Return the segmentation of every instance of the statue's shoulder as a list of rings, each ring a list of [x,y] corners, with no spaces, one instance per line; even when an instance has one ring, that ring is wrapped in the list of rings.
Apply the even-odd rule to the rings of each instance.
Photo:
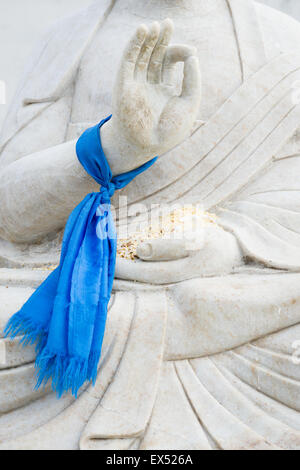
[[[299,48],[300,51],[300,22],[288,15],[280,11],[260,3],[254,1],[255,8],[263,37],[267,57],[271,58],[279,52],[292,52]]]

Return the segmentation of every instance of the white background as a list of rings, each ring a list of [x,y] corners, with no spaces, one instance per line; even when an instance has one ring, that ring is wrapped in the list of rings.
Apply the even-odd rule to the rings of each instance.
[[[43,33],[56,19],[73,13],[91,4],[94,0],[0,0],[0,79],[6,83],[6,105],[0,103],[0,127],[17,84],[27,59],[34,45]],[[259,0],[269,5],[283,10],[295,16],[300,20],[300,0]]]

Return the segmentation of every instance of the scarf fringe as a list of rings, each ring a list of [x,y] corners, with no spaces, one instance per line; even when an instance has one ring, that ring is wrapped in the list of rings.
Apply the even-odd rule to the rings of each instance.
[[[24,347],[30,345],[36,344],[36,351],[38,355],[42,349],[46,345],[47,333],[42,326],[35,323],[30,319],[24,317],[24,315],[18,312],[12,316],[8,322],[4,330],[4,337],[14,339],[19,336],[22,336],[18,342]]]
[[[50,379],[52,379],[52,388],[59,398],[65,393],[69,391],[77,398],[79,390],[86,381],[92,381],[94,385],[95,383],[97,375],[98,364],[100,353],[91,353],[88,359],[63,356],[58,354],[54,355],[45,348],[39,355],[36,360],[35,366],[37,369],[37,382],[35,388],[36,389],[47,384]]]

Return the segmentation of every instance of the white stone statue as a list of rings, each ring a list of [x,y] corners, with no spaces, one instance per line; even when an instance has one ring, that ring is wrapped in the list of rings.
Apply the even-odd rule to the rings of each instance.
[[[89,192],[99,189],[76,160],[75,143],[82,131],[113,112],[113,119],[102,129],[103,146],[114,174],[132,169],[157,154],[161,156],[157,163],[122,191],[131,205],[142,202],[148,207],[153,203],[198,203],[217,216],[217,225],[207,228],[201,247],[187,250],[185,242],[172,244],[169,240],[154,240],[138,246],[138,261],[119,259],[96,387],[87,386],[76,400],[68,394],[58,401],[50,388],[34,391],[34,347],[21,348],[16,341],[0,339],[0,439],[0,449],[296,449],[300,447],[300,183],[300,55],[300,23],[274,10],[247,0],[98,0],[88,9],[58,23],[42,41],[26,71],[6,119],[0,140],[0,330],[49,272],[47,266],[57,263],[62,229],[71,210]],[[183,77],[178,62],[183,62]]]

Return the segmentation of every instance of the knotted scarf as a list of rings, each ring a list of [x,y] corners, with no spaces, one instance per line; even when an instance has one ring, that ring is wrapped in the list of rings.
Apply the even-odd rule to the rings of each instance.
[[[157,159],[156,157],[135,170],[113,177],[101,145],[100,127],[112,117],[110,116],[97,125],[85,131],[78,141],[76,147],[78,159],[85,169],[101,186],[100,192],[88,194],[80,204],[73,210],[67,222],[63,238],[60,264],[32,295],[19,312],[12,316],[5,329],[5,335],[11,337],[22,336],[21,341],[24,345],[37,343],[37,355],[36,359],[37,379],[36,389],[52,379],[52,387],[59,397],[69,389],[76,398],[79,389],[87,380],[95,383],[107,316],[107,309],[112,289],[116,262],[117,235],[110,207],[110,199],[116,190],[123,188],[135,177],[149,168]]]

